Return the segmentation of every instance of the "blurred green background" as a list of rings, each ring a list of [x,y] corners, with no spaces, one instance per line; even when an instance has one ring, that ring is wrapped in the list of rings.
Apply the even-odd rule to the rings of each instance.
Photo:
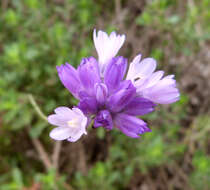
[[[88,0],[0,0],[0,190],[93,190],[98,189],[107,190],[210,190],[210,142],[209,138],[210,130],[210,52],[210,0]],[[168,106],[159,106],[156,111],[143,117],[148,122],[153,133],[144,134],[139,140],[129,138],[117,131],[106,132],[103,128],[92,130],[78,142],[74,143],[65,142],[57,143],[48,137],[49,132],[53,127],[48,124],[41,112],[47,115],[51,114],[56,107],[64,105],[71,107],[77,102],[62,85],[57,75],[56,66],[68,62],[75,66],[79,64],[82,57],[96,55],[92,39],[93,28],[109,31],[115,30],[126,35],[126,43],[120,51],[121,55],[127,56],[131,60],[138,53],[142,53],[144,57],[153,56],[158,62],[158,68],[166,70],[166,74],[175,73],[182,96],[179,102]]]

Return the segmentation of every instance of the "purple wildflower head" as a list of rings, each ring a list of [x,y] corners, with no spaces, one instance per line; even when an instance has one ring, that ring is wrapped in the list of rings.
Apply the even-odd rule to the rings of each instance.
[[[141,61],[141,55],[136,56],[127,70],[127,59],[123,57],[115,57],[125,40],[125,35],[117,35],[114,31],[109,36],[101,30],[97,33],[94,29],[94,42],[98,55],[98,60],[92,57],[87,58],[83,58],[77,69],[68,64],[62,65],[57,67],[59,77],[64,86],[80,101],[77,107],[72,110],[68,108],[58,108],[55,110],[56,114],[49,116],[48,119],[51,124],[59,126],[50,133],[50,136],[56,140],[62,140],[67,139],[72,142],[77,140],[84,134],[86,134],[86,128],[92,119],[94,128],[103,127],[108,130],[118,129],[126,135],[133,138],[139,138],[141,134],[151,131],[143,120],[137,117],[148,113],[152,112],[157,104],[167,104],[172,103],[178,100],[180,95],[176,86],[176,82],[173,75],[163,77],[164,71],[155,71],[157,65],[155,60],[151,58],[146,58]]]

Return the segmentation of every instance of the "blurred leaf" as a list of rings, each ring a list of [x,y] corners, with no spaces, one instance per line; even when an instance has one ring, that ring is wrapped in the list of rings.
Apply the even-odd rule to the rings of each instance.
[[[46,127],[49,126],[44,122],[40,122],[31,127],[30,132],[30,136],[33,138],[38,138]]]
[[[18,188],[20,188],[20,190],[23,186],[23,182],[22,175],[21,171],[17,168],[14,168],[13,171],[13,178],[15,183],[17,184]]]
[[[16,26],[18,23],[20,19],[20,18],[19,14],[12,9],[8,9],[5,13],[4,17],[5,21],[6,24],[10,26]]]
[[[152,17],[148,12],[143,12],[142,15],[141,14],[138,18],[137,16],[136,23],[139,25],[147,25],[151,24],[153,18]]]
[[[178,15],[174,15],[170,17],[167,19],[167,20],[169,24],[173,24],[173,25],[178,23],[180,21],[180,17]]]

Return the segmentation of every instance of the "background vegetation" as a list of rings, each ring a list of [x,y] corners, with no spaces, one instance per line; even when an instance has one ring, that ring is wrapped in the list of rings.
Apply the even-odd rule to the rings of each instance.
[[[210,141],[208,137],[210,133],[210,119],[209,115],[210,95],[210,24],[210,0],[117,0],[113,1],[101,0],[0,0],[0,164],[0,190],[58,190],[93,190],[97,189],[106,190],[167,190],[210,190]],[[91,131],[77,143],[56,143],[48,137],[49,132],[53,127],[48,124],[42,114],[49,115],[55,107],[63,105],[71,106],[77,102],[62,85],[58,78],[55,66],[68,61],[75,66],[79,64],[82,57],[96,55],[92,39],[93,28],[109,31],[116,30],[120,33],[125,33],[127,37],[125,45],[119,53],[132,59],[140,51],[144,57],[152,56],[158,60],[159,68],[164,69],[168,75],[175,72],[181,94],[181,100],[173,105],[159,107],[157,111],[144,117],[149,124],[153,132],[142,136],[139,140],[129,138],[117,131],[107,132],[102,128]]]

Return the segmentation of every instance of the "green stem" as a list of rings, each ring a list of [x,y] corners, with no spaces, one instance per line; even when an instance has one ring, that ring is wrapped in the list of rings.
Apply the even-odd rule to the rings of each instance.
[[[28,97],[31,104],[37,113],[43,120],[48,121],[47,118],[41,110],[35,100],[32,94],[28,94]]]

